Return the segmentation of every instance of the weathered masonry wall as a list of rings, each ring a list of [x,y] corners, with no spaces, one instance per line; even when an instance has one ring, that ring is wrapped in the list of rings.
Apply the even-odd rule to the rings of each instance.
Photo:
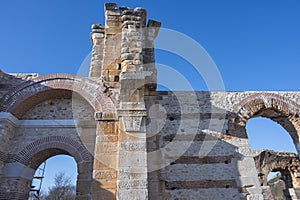
[[[300,185],[299,180],[300,168],[299,155],[285,154],[284,162],[277,162],[283,154],[271,153],[252,156],[245,127],[249,119],[260,116],[269,118],[282,126],[290,135],[298,152],[300,151],[299,137],[300,129],[300,92],[258,92],[156,91],[156,82],[157,72],[155,68],[154,47],[153,42],[158,33],[161,23],[153,20],[146,20],[146,9],[119,7],[113,3],[107,3],[105,7],[105,25],[96,24],[92,26],[91,38],[93,47],[89,77],[83,77],[67,74],[53,74],[42,76],[35,74],[7,74],[0,71],[0,199],[27,199],[34,172],[41,163],[53,156],[63,154],[72,156],[76,161],[78,170],[76,190],[78,199],[130,200],[135,199],[208,199],[253,200],[270,199],[272,195],[265,181],[268,172],[274,170],[282,171],[286,177],[290,177],[286,190],[293,200],[299,198]]]
[[[296,148],[299,142],[298,137],[294,135],[296,129],[298,129],[298,119],[292,119],[292,116],[297,116],[298,108],[294,107],[295,102],[299,102],[299,93],[287,92],[194,92],[159,92],[159,100],[150,101],[150,116],[151,120],[160,118],[166,121],[162,125],[151,121],[150,123],[149,136],[153,135],[148,141],[148,150],[151,152],[164,149],[166,155],[162,155],[162,159],[166,160],[168,158],[169,165],[161,170],[158,174],[155,172],[149,174],[153,177],[149,181],[150,198],[153,194],[153,199],[161,197],[161,191],[166,198],[174,199],[178,198],[199,199],[204,199],[209,196],[215,199],[237,199],[246,198],[247,193],[255,199],[263,198],[258,194],[261,194],[260,184],[257,178],[258,174],[252,157],[252,153],[248,143],[245,127],[247,120],[252,117],[263,116],[274,120],[282,124],[294,139]],[[153,160],[152,155],[148,152],[149,162]],[[158,134],[150,133],[160,130]],[[153,115],[151,119],[151,110]],[[155,125],[152,127],[151,122]]]
[[[97,184],[97,180],[93,179],[93,169],[94,159],[93,155],[95,150],[97,124],[94,118],[95,111],[104,112],[112,108],[109,104],[111,101],[101,101],[101,99],[106,97],[96,94],[97,89],[103,90],[101,86],[94,82],[74,75],[57,74],[40,77],[36,76],[35,79],[24,80],[25,74],[20,79],[19,75],[13,75],[3,74],[6,78],[1,79],[2,85],[9,85],[7,80],[18,80],[19,84],[14,85],[6,90],[1,100],[1,109],[0,118],[1,130],[0,139],[1,143],[0,152],[0,199],[27,199],[29,192],[33,175],[38,166],[47,159],[53,156],[63,154],[72,156],[76,160],[78,174],[76,191],[79,199],[92,199],[92,184]]]
[[[19,107],[11,106],[10,112],[1,112],[1,119],[1,187],[3,192],[1,198],[5,199],[5,196],[14,194],[16,198],[24,198],[28,193],[32,176],[36,167],[47,158],[59,154],[65,154],[73,156],[78,163],[79,170],[77,188],[79,198],[99,198],[105,196],[108,200],[117,198],[118,188],[134,188],[142,186],[147,188],[147,199],[205,199],[209,196],[215,199],[262,199],[262,192],[258,169],[255,164],[248,142],[245,127],[248,119],[259,116],[267,117],[279,123],[287,130],[294,142],[297,149],[299,145],[299,121],[298,117],[300,93],[296,92],[180,92],[162,91],[145,96],[145,104],[147,112],[146,123],[146,146],[140,141],[129,142],[131,137],[125,133],[120,134],[120,125],[114,118],[101,119],[98,123],[93,119],[96,106],[89,103],[86,98],[79,97],[77,92],[73,99],[63,86],[52,90],[61,91],[62,97],[57,98],[42,92],[43,96],[42,101],[35,101],[25,113],[18,119],[13,115]],[[122,155],[126,159],[126,154],[134,155],[133,151],[147,148],[147,179],[146,183],[137,179],[140,173],[129,172],[127,167],[119,167],[119,149],[127,153]],[[293,183],[293,187],[298,187],[297,177]],[[128,195],[139,196],[138,190]],[[127,186],[125,181],[129,177],[131,185]],[[73,144],[79,145],[77,149],[72,148]],[[297,168],[293,168],[293,173],[298,173]],[[73,111],[74,105],[79,111]],[[21,168],[27,172],[18,171]],[[13,174],[10,169],[15,169]],[[126,163],[131,166],[132,162]]]
[[[84,100],[81,98],[74,97],[72,98],[58,98],[47,100],[37,105],[27,112],[22,118],[22,119],[27,120],[36,120],[57,119],[66,119],[89,120],[94,120],[94,111],[92,107]]]

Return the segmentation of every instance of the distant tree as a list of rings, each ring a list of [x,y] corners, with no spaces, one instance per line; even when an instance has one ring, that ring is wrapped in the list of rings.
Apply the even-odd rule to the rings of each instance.
[[[54,186],[50,187],[47,196],[46,194],[44,200],[75,200],[76,196],[76,189],[74,185],[72,185],[71,181],[71,177],[65,176],[67,175],[63,172],[59,172],[61,173],[56,174],[54,180]]]

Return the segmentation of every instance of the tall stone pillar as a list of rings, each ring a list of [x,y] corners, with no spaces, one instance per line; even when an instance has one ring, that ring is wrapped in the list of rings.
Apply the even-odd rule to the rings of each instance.
[[[96,119],[98,122],[94,159],[93,176],[94,181],[93,194],[93,198],[100,198],[104,196],[107,200],[116,196],[118,200],[148,199],[147,159],[146,138],[146,119],[147,113],[144,98],[148,91],[155,91],[156,87],[156,71],[154,63],[154,49],[153,41],[157,33],[161,23],[151,20],[146,24],[146,10],[140,8],[132,9],[125,7],[118,8],[115,3],[107,3],[105,6],[105,27],[98,25],[94,25],[91,36],[93,44],[93,55],[90,73],[90,77],[100,77],[101,82],[106,88],[105,92],[113,101],[117,110],[117,116],[104,116],[105,113],[96,113]],[[117,132],[117,136],[113,134]]]
[[[113,3],[106,3],[105,6],[105,36],[103,54],[103,66],[101,75],[101,79],[103,84],[110,88],[119,88],[119,77],[121,65],[120,57],[121,29],[122,25],[121,16],[122,11],[117,7],[117,4]]]
[[[148,192],[147,169],[146,135],[145,123],[144,119],[146,115],[145,105],[141,102],[137,103],[129,102],[123,102],[120,109],[118,109],[118,115],[120,120],[119,143],[119,162],[118,164],[117,199],[121,200],[128,199],[128,200],[139,199],[139,200],[148,199]]]
[[[92,50],[92,55],[90,67],[89,77],[93,77],[98,78],[101,76],[101,71],[103,63],[103,51],[104,45],[105,27],[99,24],[95,24],[93,25],[92,26],[91,39],[93,47]]]
[[[144,32],[146,13],[143,9],[129,9],[122,12],[122,30],[121,59],[120,90],[120,102],[118,111],[117,111],[119,119],[119,153],[118,178],[117,185],[118,189],[117,194],[117,199],[121,200],[128,199],[140,199],[138,200],[148,199],[147,161],[146,142],[146,127],[145,123],[146,111],[144,100],[145,77],[151,74],[151,72],[144,71],[143,58]]]
[[[153,75],[146,77],[147,87],[150,91],[155,91],[156,87],[156,73],[154,57],[154,46],[153,42],[158,32],[161,23],[153,20],[149,20],[146,26],[146,10],[141,8],[132,9],[125,7],[118,8],[116,3],[105,3],[105,26],[98,24],[92,26],[91,38],[93,47],[89,77],[99,78],[104,85],[111,90],[117,90],[112,93],[116,93],[120,87],[120,73],[126,71],[151,71]]]
[[[145,86],[147,90],[152,91],[156,91],[157,83],[157,70],[155,64],[154,42],[155,37],[156,38],[161,25],[161,22],[156,21],[152,20],[149,20],[147,26],[145,30],[145,41],[143,49],[143,53],[144,69],[146,71],[151,71],[152,73],[150,76],[146,77],[146,84]]]
[[[96,140],[94,156],[93,173],[92,199],[97,199],[114,200],[116,199],[117,183],[117,177],[118,145],[117,125],[114,119],[114,116],[105,116],[105,115],[98,119],[96,134]]]

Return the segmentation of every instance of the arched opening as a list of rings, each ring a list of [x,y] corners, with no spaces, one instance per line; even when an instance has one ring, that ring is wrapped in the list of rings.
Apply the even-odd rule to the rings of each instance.
[[[250,146],[252,151],[257,152],[264,150],[269,150],[273,152],[286,152],[295,153],[297,152],[292,139],[287,131],[279,124],[268,118],[264,117],[255,117],[247,121],[246,127],[247,135],[249,140]],[[284,182],[285,190],[289,188],[293,188],[291,173],[288,169],[289,166],[285,164],[279,168],[274,168],[273,164],[274,160],[270,157],[264,162],[260,161],[256,164],[260,171],[261,183],[262,186],[270,186],[270,180],[272,183],[271,189],[273,194],[278,189],[276,184],[281,185],[283,180]],[[258,166],[259,164],[264,166],[267,170],[261,170],[262,166]],[[283,175],[279,178],[278,175]],[[268,167],[265,165],[271,165]],[[279,181],[273,181],[277,179]]]
[[[294,192],[294,188],[299,188],[298,168],[300,167],[298,155],[295,153],[299,151],[297,147],[299,142],[299,136],[298,132],[299,126],[299,106],[294,102],[280,95],[269,93],[262,93],[252,95],[243,100],[236,108],[238,116],[237,120],[241,129],[241,136],[249,139],[251,150],[254,150],[253,155],[260,183],[262,187],[265,198],[269,198],[272,192],[268,183],[268,176],[272,178],[273,173],[280,172],[280,177],[274,177],[279,179],[280,181],[273,181],[279,185],[281,180],[285,183],[284,184],[285,197],[288,198],[290,191]],[[274,188],[278,187],[273,184],[272,187]],[[276,199],[278,197],[271,197]],[[245,132],[243,134],[243,128]]]
[[[92,182],[92,173],[93,161],[92,156],[85,147],[83,143],[77,138],[68,137],[62,136],[49,136],[34,141],[23,148],[24,149],[13,157],[14,163],[7,163],[8,167],[15,167],[15,169],[20,171],[20,177],[12,177],[7,179],[15,181],[16,185],[12,187],[17,191],[21,191],[18,193],[11,193],[12,198],[18,197],[22,197],[22,199],[26,199],[29,197],[29,193],[31,189],[32,181],[34,173],[43,162],[48,159],[55,156],[60,155],[64,155],[71,156],[76,162],[77,173],[76,190],[76,198],[86,198],[90,195]],[[64,163],[56,163],[57,167],[61,167]],[[22,175],[24,172],[28,172],[26,176]],[[31,172],[33,172],[31,176]]]
[[[88,170],[87,167],[85,172],[81,171],[80,170],[82,162],[75,158],[68,152],[71,150],[65,150],[61,148],[52,148],[48,149],[45,149],[35,154],[32,158],[28,160],[28,162],[27,166],[31,168],[36,170],[36,172],[38,172],[40,167],[45,161],[49,160],[50,161],[50,165],[48,168],[50,171],[43,175],[46,177],[48,173],[50,179],[49,182],[43,184],[46,184],[45,187],[48,185],[47,191],[43,194],[48,194],[50,189],[51,191],[51,182],[55,176],[61,172],[69,171],[70,173],[70,170],[74,172],[75,170],[75,173],[70,174],[66,174],[65,178],[66,178],[71,175],[77,183],[73,184],[76,185],[76,196],[77,196],[89,191],[80,191],[80,188],[86,187],[84,188],[88,189],[87,187],[83,185],[82,179],[82,175],[86,173],[90,173],[92,169],[92,163],[90,162],[88,167],[90,168]],[[32,189],[33,181],[30,185],[31,188],[28,188],[28,193],[29,191],[29,194]],[[87,175],[91,177],[91,174],[87,174]],[[68,157],[66,160],[66,156],[68,156]],[[47,163],[46,161],[46,165],[47,167]]]
[[[66,155],[58,155],[49,158],[39,166],[35,172],[32,182],[30,191],[29,200],[42,199],[61,196],[59,197],[66,199],[75,199],[76,195],[77,169],[77,164],[74,158],[70,156]]]
[[[247,121],[246,127],[247,135],[249,140],[250,146],[252,151],[266,150],[270,150],[274,152],[286,152],[297,153],[295,146],[291,137],[287,131],[279,124],[268,118],[262,117],[254,117]],[[261,179],[261,185],[269,187],[273,196],[280,198],[289,196],[288,189],[293,187],[292,175],[286,163],[279,167],[272,169],[275,161],[269,158],[267,162],[260,162],[261,165],[271,165],[269,167],[265,166],[266,170],[261,170],[260,173]],[[256,167],[261,168],[261,166]],[[276,163],[277,166],[277,160]]]
[[[297,153],[295,146],[291,137],[287,131],[279,124],[268,118],[264,117],[255,117],[257,118],[252,118],[247,122],[246,127],[247,134],[251,148],[254,152],[254,150],[259,150],[266,149],[275,151],[280,152],[290,152]]]

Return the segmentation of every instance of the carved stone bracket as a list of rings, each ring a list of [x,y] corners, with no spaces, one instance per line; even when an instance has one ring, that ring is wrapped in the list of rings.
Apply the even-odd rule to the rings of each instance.
[[[143,117],[147,116],[147,111],[146,111],[144,103],[140,102],[121,102],[121,108],[117,110],[118,116],[118,117],[122,117],[123,121],[124,128],[126,132],[140,132],[141,130],[142,125],[143,121]]]
[[[127,132],[140,132],[141,128],[142,121],[142,117],[123,117],[123,121],[126,133]]]

